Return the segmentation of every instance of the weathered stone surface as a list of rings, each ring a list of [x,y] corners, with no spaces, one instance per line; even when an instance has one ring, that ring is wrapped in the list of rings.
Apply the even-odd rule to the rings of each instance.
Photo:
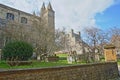
[[[51,45],[55,44],[54,43],[54,39],[55,27],[55,19],[54,21],[55,16],[54,11],[50,9],[46,8],[45,8],[44,12],[43,10],[39,11],[44,14],[38,16],[27,13],[16,9],[2,4],[0,4],[0,31],[1,33],[6,32],[4,33],[10,32],[12,34],[13,32],[17,32],[17,34],[21,34],[22,33],[23,35],[27,35],[27,37],[24,37],[28,39],[28,40],[32,40],[31,42],[33,45],[38,43],[35,42],[37,42],[36,39],[37,41],[40,32],[39,30],[47,30],[46,34],[47,33],[51,33],[49,37],[47,37],[51,39],[49,41],[51,43],[49,44],[48,45],[52,44]],[[4,42],[5,39],[6,41],[6,36],[3,36],[0,40],[0,48],[3,48],[5,40]],[[10,16],[10,15],[12,15],[12,20]],[[41,33],[44,37],[45,35]],[[51,38],[50,37],[50,36],[53,37]],[[39,29],[38,28],[39,26]]]
[[[118,70],[117,63],[115,62],[109,62],[105,63],[98,63],[94,64],[80,65],[73,66],[59,67],[48,68],[36,69],[31,69],[21,70],[17,70],[1,71],[0,74],[0,80],[107,80],[112,79],[118,77]]]
[[[104,49],[105,61],[117,61],[116,50],[117,49]]]

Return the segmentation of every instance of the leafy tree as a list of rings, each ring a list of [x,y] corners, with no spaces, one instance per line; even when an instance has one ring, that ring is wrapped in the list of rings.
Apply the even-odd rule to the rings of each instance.
[[[32,56],[33,52],[33,47],[29,44],[23,41],[11,41],[13,42],[8,42],[2,50],[3,58],[4,60],[17,61],[17,60],[22,61],[27,60]]]

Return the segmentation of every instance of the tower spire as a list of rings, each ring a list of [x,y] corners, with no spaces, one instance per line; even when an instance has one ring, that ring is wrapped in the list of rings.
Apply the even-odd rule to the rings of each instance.
[[[45,10],[45,3],[43,1],[42,9]]]
[[[43,2],[41,9],[40,16],[43,16],[46,10],[45,3]]]
[[[50,2],[49,3],[47,7],[48,10],[53,10]]]

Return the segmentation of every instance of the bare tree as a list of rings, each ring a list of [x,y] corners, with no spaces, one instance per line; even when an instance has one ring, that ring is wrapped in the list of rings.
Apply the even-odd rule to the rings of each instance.
[[[110,44],[110,39],[111,37],[108,30],[105,31],[101,30],[98,38],[99,44],[98,42],[98,47],[100,55],[104,56],[103,55],[104,51],[104,45],[108,44],[109,42]]]
[[[96,27],[93,27],[85,29],[86,39],[86,41],[92,49],[93,53],[93,58],[95,62],[95,55],[96,53],[103,54],[103,46],[109,42],[108,32],[105,32],[100,29]]]
[[[110,29],[110,33],[109,34],[111,33],[111,39],[110,39],[112,44],[116,46],[117,51],[120,51],[120,28],[118,27],[114,27]]]
[[[46,59],[44,57],[48,56],[49,55],[53,55],[55,49],[54,38],[54,31],[47,26],[46,23],[47,22],[35,20],[33,22],[34,29],[33,27],[32,32],[32,36],[34,36],[33,41],[34,46],[35,44],[35,51],[37,54],[39,60],[41,60],[42,58]]]
[[[55,34],[55,44],[57,49],[56,50],[58,51],[63,50],[61,51],[68,49],[68,43],[69,39],[68,41],[68,35],[65,30],[65,28],[61,29],[56,29]]]

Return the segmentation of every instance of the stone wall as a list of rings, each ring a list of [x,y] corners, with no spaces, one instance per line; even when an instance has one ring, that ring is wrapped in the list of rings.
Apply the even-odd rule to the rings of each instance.
[[[46,43],[48,45],[46,46],[51,48],[52,45],[52,48],[54,43],[55,39],[54,41],[55,27],[55,22],[54,17],[55,19],[55,14],[53,10],[52,9],[51,11],[52,7],[49,3],[49,5],[51,9],[45,8],[45,12],[46,11],[43,16],[37,16],[36,14],[36,16],[14,8],[7,6],[3,4],[0,4],[0,33],[2,33],[2,36],[0,34],[0,48],[3,48],[4,44],[2,44],[9,40],[6,39],[9,38],[13,39],[13,35],[11,38],[11,34],[14,35],[15,41],[16,39],[20,38],[21,39],[18,40],[25,39],[24,41],[26,41],[32,43],[35,47],[38,41],[41,41],[41,42],[38,43],[44,43],[39,39],[48,38],[46,39],[48,43]],[[9,33],[10,34],[9,36],[5,33]],[[26,38],[22,38],[20,37],[24,37]],[[18,36],[16,35],[20,35],[21,36]],[[14,33],[15,31],[16,33],[16,34]],[[4,32],[5,35],[3,35]],[[44,35],[48,34],[47,35],[47,36]],[[41,10],[40,12],[42,13]],[[4,22],[4,27],[3,25]],[[15,37],[17,36],[17,38]],[[53,53],[52,51],[51,53]]]
[[[35,17],[33,15],[19,10],[12,8],[2,4],[0,4],[0,18],[2,19],[6,19],[7,13],[11,13],[14,14],[14,21],[20,23],[21,23],[21,17],[23,17],[27,18],[27,24],[31,25],[32,21],[32,19]],[[38,16],[36,19],[39,18]]]
[[[59,67],[47,68],[35,69],[19,70],[12,70],[4,71],[0,71],[0,80],[107,80],[118,77],[118,72],[117,63],[115,62],[108,62],[106,63],[98,63],[94,64],[80,65],[69,66],[63,67]]]

